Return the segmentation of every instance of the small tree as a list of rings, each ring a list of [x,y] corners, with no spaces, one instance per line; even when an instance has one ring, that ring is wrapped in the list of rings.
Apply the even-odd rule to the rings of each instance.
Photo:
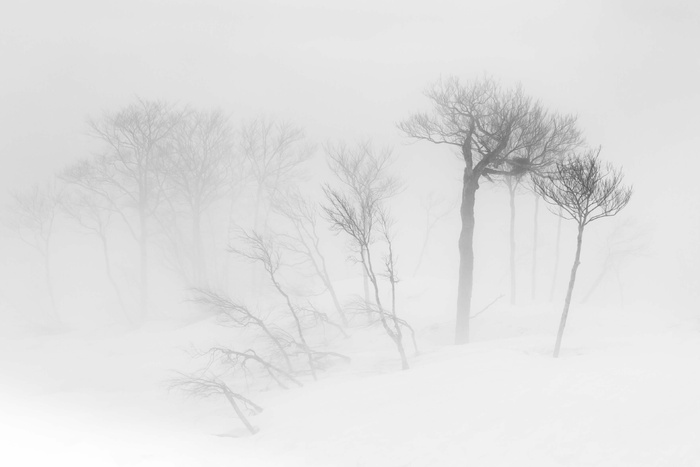
[[[260,413],[264,410],[252,401],[244,396],[232,390],[227,383],[223,381],[220,377],[210,372],[208,368],[203,371],[196,374],[192,374],[178,373],[178,377],[171,380],[169,386],[171,390],[178,390],[191,397],[202,398],[206,398],[215,395],[224,395],[239,418],[251,435],[255,434],[260,430],[250,422],[246,413],[250,415],[255,415]]]
[[[396,179],[387,175],[386,171],[391,161],[391,151],[387,150],[377,154],[369,143],[362,143],[351,149],[342,144],[336,146],[328,145],[326,149],[332,169],[340,181],[346,186],[345,190],[335,189],[328,186],[324,187],[326,203],[323,208],[333,230],[347,234],[356,260],[362,267],[365,275],[371,284],[374,292],[374,305],[365,299],[364,306],[372,315],[376,314],[384,330],[394,343],[399,353],[403,369],[408,369],[409,365],[403,343],[403,327],[411,328],[405,321],[398,318],[395,305],[395,288],[397,280],[389,217],[384,204],[385,200],[396,193],[399,186]],[[377,267],[373,256],[377,241],[382,241],[385,247],[384,264],[384,274]],[[391,305],[388,309],[383,305],[380,282],[381,275],[387,278],[390,285]]]
[[[333,302],[334,306],[343,326],[347,326],[348,322],[332,281],[327,264],[326,257],[321,246],[321,239],[318,232],[318,226],[319,210],[317,205],[304,198],[298,191],[290,191],[274,202],[273,209],[283,217],[288,220],[292,227],[292,235],[282,235],[286,242],[285,247],[290,250],[300,255],[304,262],[310,265],[316,277],[320,279]]]
[[[204,111],[192,110],[185,113],[174,128],[169,148],[170,156],[164,162],[165,182],[167,198],[171,220],[168,224],[167,229],[177,228],[178,208],[183,205],[191,223],[191,281],[199,287],[207,283],[207,264],[202,231],[202,218],[215,202],[223,197],[231,185],[231,171],[238,171],[241,164],[234,166],[232,144],[232,131],[228,119],[221,110]]]
[[[548,175],[534,179],[534,189],[545,201],[554,206],[560,216],[578,222],[577,246],[574,262],[572,266],[569,283],[553,355],[556,359],[559,353],[580,260],[584,229],[586,225],[600,218],[614,216],[627,205],[631,197],[632,189],[622,185],[623,178],[622,172],[609,165],[602,165],[599,159],[600,149],[588,151],[581,155],[574,155],[556,163]]]
[[[94,189],[97,194],[109,197],[110,204],[119,211],[139,245],[140,259],[140,319],[146,318],[148,308],[149,244],[152,218],[162,200],[165,179],[164,160],[168,155],[166,148],[181,115],[164,102],[138,99],[136,102],[116,112],[109,112],[88,122],[91,135],[104,144],[104,152],[91,164],[85,164],[81,169],[89,172],[89,176],[84,178],[81,183],[85,188]],[[130,210],[136,211],[137,218],[136,223],[125,214]]]
[[[61,204],[62,209],[68,217],[72,219],[85,230],[93,234],[99,238],[101,244],[106,276],[114,292],[121,310],[127,320],[131,323],[131,318],[125,306],[121,291],[112,271],[112,262],[107,234],[113,213],[106,201],[95,193],[76,186],[74,190],[68,191]],[[70,173],[70,168],[66,173]]]
[[[51,241],[54,233],[55,221],[63,196],[63,190],[52,181],[43,186],[36,185],[26,192],[15,194],[13,207],[14,215],[11,227],[15,230],[20,239],[39,253],[42,259],[45,277],[45,281],[52,311],[52,318],[57,324],[60,320],[56,307],[51,268]]]
[[[310,371],[314,379],[317,379],[316,369],[313,351],[307,340],[303,323],[303,310],[293,303],[289,293],[280,281],[280,269],[283,265],[281,250],[270,237],[264,237],[256,232],[242,232],[239,239],[244,248],[230,248],[229,250],[248,260],[262,265],[271,284],[284,301],[287,309],[293,320],[298,339],[295,343],[307,357]]]
[[[193,302],[208,308],[216,313],[218,320],[221,325],[234,327],[246,328],[250,327],[259,329],[278,352],[286,367],[289,372],[293,372],[293,368],[287,348],[293,340],[286,331],[273,324],[267,323],[265,319],[252,312],[248,307],[229,298],[222,294],[206,289],[194,289],[194,294]]]
[[[299,166],[310,158],[314,151],[313,146],[308,143],[303,129],[287,122],[281,122],[262,117],[243,123],[239,135],[239,149],[250,170],[251,174],[257,185],[255,198],[254,229],[258,231],[265,231],[268,210],[261,214],[261,209],[266,195],[270,200],[280,195],[283,183],[291,183],[300,176]]]

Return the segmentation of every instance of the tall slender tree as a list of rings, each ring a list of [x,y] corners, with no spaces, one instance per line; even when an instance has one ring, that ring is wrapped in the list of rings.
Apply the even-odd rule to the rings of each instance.
[[[171,221],[167,223],[167,230],[178,228],[176,220],[182,206],[190,219],[191,229],[189,254],[191,269],[190,281],[198,287],[204,286],[207,281],[207,267],[206,254],[202,234],[202,217],[215,202],[225,196],[231,184],[231,171],[241,171],[241,166],[233,157],[233,142],[232,129],[226,116],[221,110],[189,110],[183,114],[173,132],[168,149],[170,156],[164,160],[165,182],[168,213]]]
[[[279,196],[283,191],[284,185],[292,183],[301,176],[300,169],[301,164],[310,159],[314,152],[314,147],[307,140],[303,129],[288,122],[282,122],[262,117],[243,123],[240,131],[238,145],[240,152],[248,164],[251,174],[255,181],[256,185],[254,216],[254,229],[259,232],[264,232],[270,205],[265,206],[266,202]]]
[[[556,340],[553,356],[558,357],[574,288],[577,272],[580,262],[584,228],[590,223],[601,218],[614,216],[628,204],[632,193],[631,187],[624,186],[622,172],[607,164],[603,165],[599,158],[600,149],[588,151],[580,155],[574,155],[556,163],[553,169],[547,176],[535,179],[534,185],[537,192],[547,202],[552,205],[561,216],[576,221],[578,229],[576,252],[570,275],[568,287]]]
[[[22,241],[36,250],[42,258],[45,282],[50,302],[50,319],[56,324],[60,323],[60,317],[57,310],[53,284],[52,269],[52,240],[55,229],[55,221],[63,196],[63,189],[54,182],[50,182],[45,185],[36,185],[26,192],[21,192],[14,195],[12,226]]]
[[[406,322],[398,317],[396,307],[396,285],[398,281],[396,273],[396,258],[392,242],[391,223],[385,202],[389,198],[397,193],[400,186],[398,180],[387,172],[392,159],[390,150],[376,152],[370,143],[366,142],[351,148],[343,144],[325,146],[330,167],[343,187],[326,186],[324,190],[326,198],[323,209],[334,231],[343,233],[347,236],[354,260],[362,266],[365,276],[371,284],[373,293],[374,305],[366,297],[363,304],[370,317],[377,316],[384,330],[396,347],[401,359],[402,369],[408,369],[409,365],[403,341],[403,328],[412,329]],[[382,274],[389,281],[390,305],[386,305],[382,298],[382,287],[380,280]],[[384,247],[384,274],[376,263],[376,247],[381,242]]]
[[[517,246],[516,241],[516,194],[521,183],[522,176],[509,176],[504,179],[506,185],[508,189],[509,201],[509,260],[510,300],[511,305],[515,305],[517,301],[517,287],[516,264],[516,250]]]
[[[139,245],[140,269],[140,319],[146,318],[148,310],[149,246],[152,218],[163,198],[163,192],[165,179],[164,162],[169,153],[167,147],[181,116],[181,112],[175,110],[166,102],[137,99],[135,102],[115,112],[105,112],[101,117],[89,120],[90,134],[103,144],[103,151],[93,163],[83,168],[91,171],[90,182],[84,185],[88,187],[101,187],[95,193],[116,196],[110,202],[122,215]],[[135,211],[136,217],[135,222],[127,215],[127,211]]]
[[[112,265],[112,257],[109,246],[108,237],[109,228],[114,212],[106,203],[104,199],[92,192],[77,186],[72,190],[68,190],[60,205],[64,213],[86,231],[96,236],[100,241],[106,276],[109,283],[113,290],[119,306],[127,321],[131,322],[132,318],[127,311],[120,288],[114,276]],[[60,176],[65,180],[69,180],[71,175],[76,175],[72,170],[71,166]]]
[[[286,248],[299,255],[304,263],[310,266],[315,276],[319,279],[330,296],[334,306],[343,326],[347,326],[348,322],[331,277],[323,248],[320,234],[318,230],[318,222],[321,213],[319,207],[308,199],[304,198],[298,190],[291,190],[282,197],[274,202],[273,209],[289,223],[291,234],[280,235],[286,242]]]

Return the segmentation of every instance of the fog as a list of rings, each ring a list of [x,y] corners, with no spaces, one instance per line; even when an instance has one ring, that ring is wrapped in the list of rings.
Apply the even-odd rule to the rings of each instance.
[[[0,256],[1,395],[8,417],[0,426],[21,446],[49,445],[57,460],[99,465],[222,465],[226,458],[247,465],[456,465],[481,458],[485,465],[692,465],[700,459],[698,444],[685,433],[694,409],[680,416],[700,382],[687,370],[697,363],[700,286],[700,190],[696,181],[698,137],[700,8],[691,2],[594,1],[568,6],[555,1],[435,2],[353,1],[96,1],[18,2],[0,7]],[[575,116],[582,143],[552,155],[552,161],[599,147],[601,161],[619,169],[633,197],[619,213],[587,224],[559,366],[549,363],[577,246],[577,222],[558,218],[559,207],[532,193],[536,170],[521,178],[515,198],[513,251],[509,190],[502,175],[480,177],[474,207],[474,261],[469,344],[454,345],[459,283],[464,160],[458,146],[413,138],[400,126],[415,114],[433,110],[429,89],[456,77],[462,86],[489,80],[505,91],[518,87],[551,114]],[[152,145],[156,167],[114,162],[131,141],[122,126],[129,113],[152,112],[162,119],[163,137]],[[271,367],[218,361],[211,348],[251,349]],[[266,408],[247,424],[222,387]],[[672,433],[649,451],[644,440],[657,440],[661,416]],[[372,218],[371,240],[347,226],[353,214],[363,230]],[[608,432],[612,423],[639,436],[617,438]],[[415,402],[414,428],[405,428],[401,419]],[[652,407],[649,421],[631,417],[642,405]],[[24,465],[38,465],[45,460],[13,452]],[[617,417],[607,417],[607,402],[622,406]],[[517,435],[528,422],[537,427],[522,440]],[[431,400],[439,401],[439,419],[429,414]],[[359,189],[362,172],[375,186]],[[46,192],[61,193],[55,210]],[[205,161],[201,167],[185,160],[188,154]],[[508,411],[499,406],[504,397],[514,404]],[[663,384],[648,383],[655,375],[665,375]],[[572,438],[554,435],[564,425]],[[490,168],[505,171],[508,158]],[[144,441],[129,433],[141,426]],[[68,435],[52,433],[66,423]],[[430,435],[433,422],[445,428]],[[467,399],[484,403],[477,411]]]

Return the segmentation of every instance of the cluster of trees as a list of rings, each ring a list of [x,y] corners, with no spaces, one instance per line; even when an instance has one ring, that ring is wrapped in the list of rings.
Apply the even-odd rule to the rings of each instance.
[[[193,373],[181,373],[172,385],[196,396],[223,395],[252,434],[257,430],[245,415],[263,410],[234,387],[237,381],[255,376],[273,381],[282,388],[303,385],[305,377],[315,378],[335,361],[349,358],[327,347],[327,332],[346,337],[351,326],[374,325],[383,330],[397,353],[403,370],[409,368],[407,341],[418,354],[415,332],[397,308],[398,277],[395,224],[389,204],[405,185],[391,173],[394,158],[390,149],[377,150],[370,142],[356,144],[328,143],[321,149],[333,178],[317,187],[316,196],[308,196],[299,187],[305,165],[317,151],[298,126],[261,117],[234,127],[222,111],[175,107],[160,101],[138,100],[122,109],[88,121],[90,133],[99,144],[100,152],[63,170],[54,181],[15,196],[14,228],[43,258],[52,321],[60,321],[51,279],[51,245],[57,217],[61,214],[100,239],[105,275],[126,318],[136,326],[149,317],[149,281],[155,243],[161,258],[177,273],[195,305],[215,313],[221,325],[239,328],[255,344],[247,348],[216,346],[194,354],[208,363]],[[432,108],[412,115],[397,126],[409,138],[457,148],[464,165],[460,212],[462,227],[458,245],[459,263],[455,340],[458,345],[469,341],[475,260],[489,255],[474,244],[476,194],[483,181],[505,183],[510,193],[510,242],[511,300],[515,300],[515,191],[522,185],[549,204],[556,215],[578,223],[577,247],[553,355],[558,356],[580,260],[584,229],[592,221],[617,214],[630,201],[631,189],[622,185],[622,173],[601,161],[598,150],[586,148],[574,116],[552,113],[517,87],[505,90],[490,78],[462,83],[455,77],[437,81],[425,91]],[[129,303],[113,271],[110,241],[114,231],[128,232],[134,243],[134,262],[138,264],[138,301]],[[336,290],[324,230],[344,240],[349,259],[363,279],[363,291],[350,300]],[[416,268],[420,266],[431,229],[446,213],[434,199],[427,203],[425,237]],[[252,297],[233,285],[231,269],[233,260],[246,263]],[[326,296],[327,311],[316,298]],[[533,249],[537,244],[537,226],[535,222]]]
[[[137,327],[150,317],[152,269],[159,259],[179,274],[181,285],[197,308],[214,312],[222,325],[242,328],[241,342],[253,342],[247,349],[219,345],[194,354],[208,362],[194,373],[182,374],[172,385],[196,396],[223,394],[252,433],[256,430],[245,417],[246,410],[262,410],[233,387],[237,374],[252,375],[259,371],[283,387],[300,384],[305,376],[314,378],[335,360],[346,361],[348,357],[328,349],[327,336],[347,336],[349,326],[379,326],[396,349],[402,369],[409,368],[407,336],[417,353],[415,333],[397,309],[397,271],[392,218],[388,201],[402,186],[389,170],[394,159],[390,149],[376,150],[370,142],[328,144],[322,149],[333,178],[317,189],[316,198],[305,195],[297,183],[305,177],[305,167],[316,151],[300,127],[263,118],[248,121],[235,128],[221,111],[178,108],[161,101],[138,100],[124,108],[89,120],[89,131],[98,143],[99,153],[63,169],[51,183],[15,196],[15,230],[42,254],[51,303],[49,321],[61,323],[60,309],[53,297],[51,248],[56,239],[57,219],[71,221],[100,239],[106,277],[126,320]],[[365,280],[366,290],[355,298],[342,296],[335,288],[324,230],[344,240],[350,260]],[[138,299],[129,301],[129,290],[113,271],[113,241],[127,233],[133,247],[117,251],[132,255]],[[324,293],[334,306],[327,313],[316,299]],[[232,278],[231,268],[237,267],[237,278]]]
[[[149,316],[149,280],[155,243],[161,246],[158,253],[170,269],[176,271],[188,287],[201,286],[220,279],[222,266],[216,263],[217,250],[227,243],[229,234],[248,217],[236,210],[245,190],[255,189],[254,207],[256,228],[265,223],[270,211],[271,200],[298,175],[293,172],[313,154],[314,148],[307,141],[303,130],[291,124],[263,118],[246,121],[236,129],[222,111],[174,107],[163,101],[139,100],[119,110],[88,121],[89,132],[99,147],[97,155],[76,162],[59,173],[55,180],[14,196],[12,226],[22,239],[38,251],[43,259],[47,287],[51,300],[51,321],[61,321],[53,294],[51,263],[52,243],[59,218],[68,219],[100,239],[107,278],[126,317],[136,326]],[[112,268],[113,254],[110,240],[120,238],[125,231],[134,241],[136,252],[133,262],[138,264],[138,303],[127,303],[123,289]],[[205,227],[205,215],[216,217],[215,228]]]
[[[459,240],[460,262],[457,299],[456,344],[468,343],[474,268],[474,241],[476,193],[482,180],[505,179],[510,191],[511,225],[511,297],[515,296],[514,247],[514,189],[527,178],[534,192],[556,207],[557,215],[575,220],[578,224],[577,248],[554,353],[558,356],[580,258],[583,230],[585,225],[597,219],[616,215],[630,201],[631,189],[622,185],[622,173],[602,164],[599,158],[600,151],[586,150],[574,117],[548,112],[541,104],[525,94],[521,87],[503,89],[492,79],[475,80],[464,85],[455,77],[437,81],[425,93],[432,105],[431,111],[416,113],[398,125],[400,130],[410,138],[457,147],[465,163],[461,207],[462,229]],[[536,266],[533,262],[533,281]]]
[[[324,342],[328,327],[338,336],[346,336],[350,325],[379,325],[395,347],[403,370],[410,368],[406,347],[406,335],[410,336],[415,355],[418,351],[414,329],[397,311],[397,275],[392,216],[386,201],[400,189],[400,182],[388,173],[392,158],[390,150],[376,151],[369,142],[355,145],[328,144],[324,149],[335,180],[324,185],[322,201],[317,205],[293,192],[275,204],[275,210],[287,220],[287,233],[280,235],[261,234],[257,231],[241,231],[230,250],[239,257],[262,266],[267,281],[280,306],[276,308],[269,300],[255,309],[220,292],[209,289],[196,289],[194,301],[214,311],[222,324],[237,326],[255,337],[256,348],[240,349],[218,346],[195,352],[195,356],[207,358],[207,365],[193,373],[181,373],[171,386],[194,396],[224,395],[251,434],[257,432],[243,408],[251,415],[263,410],[244,397],[226,381],[231,383],[268,378],[284,390],[290,385],[301,386],[305,377],[317,379],[318,373],[336,361],[349,361],[349,357],[328,349]],[[358,264],[368,284],[368,294],[342,304],[333,284],[317,228],[322,219],[335,232],[345,237],[352,262]],[[336,312],[335,316],[330,316],[314,304],[312,299],[292,292],[292,276],[312,274],[330,296]]]

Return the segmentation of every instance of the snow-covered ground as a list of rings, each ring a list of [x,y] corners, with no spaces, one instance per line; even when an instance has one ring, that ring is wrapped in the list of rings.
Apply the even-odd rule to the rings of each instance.
[[[228,331],[207,320],[188,323],[153,322],[136,331],[65,332],[51,335],[7,334],[0,341],[0,465],[11,466],[425,466],[700,466],[700,336],[696,320],[661,310],[609,310],[574,305],[560,359],[551,358],[560,305],[512,309],[501,301],[473,321],[474,342],[465,346],[448,345],[452,333],[449,309],[442,313],[413,296],[409,317],[416,323],[421,354],[411,358],[412,369],[402,372],[389,340],[379,330],[354,328],[352,337],[337,344],[354,361],[334,367],[317,382],[307,381],[304,388],[248,393],[265,411],[251,419],[261,432],[250,437],[224,399],[191,400],[166,389],[171,370],[193,367],[185,348],[226,338]]]

